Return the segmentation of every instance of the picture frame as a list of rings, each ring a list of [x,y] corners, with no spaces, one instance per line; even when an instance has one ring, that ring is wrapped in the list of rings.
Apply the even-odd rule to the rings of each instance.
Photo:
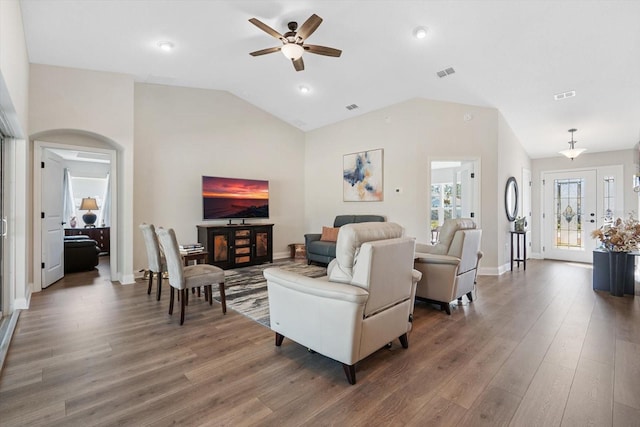
[[[370,201],[383,201],[383,149],[375,149],[353,153],[343,155],[343,201],[349,202]]]

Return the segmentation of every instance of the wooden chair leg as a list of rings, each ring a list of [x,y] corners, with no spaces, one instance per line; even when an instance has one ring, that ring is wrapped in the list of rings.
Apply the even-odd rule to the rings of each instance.
[[[473,297],[472,292],[469,292],[466,294],[469,301],[469,302],[473,302]]]
[[[184,289],[180,289],[180,292],[182,297],[181,304],[181,309],[180,324],[181,326],[184,322],[185,311],[186,301],[188,297],[188,292],[185,292],[186,289],[182,288]]]
[[[403,348],[408,348],[408,337],[407,333],[405,333],[399,337],[399,340]]]
[[[449,315],[451,315],[451,311],[450,304],[448,303],[441,303],[441,309],[447,311],[445,312]]]
[[[169,315],[172,315],[173,311],[174,301],[174,294],[175,289],[172,287],[170,287],[170,300],[169,311]]]
[[[213,301],[212,294],[212,285],[209,285],[205,287],[205,301],[208,299],[210,306],[212,305],[212,299]]]
[[[343,368],[346,375],[349,383],[353,386],[356,382],[355,369],[355,365],[348,365],[343,363]]]
[[[226,297],[225,292],[224,283],[220,283],[219,286],[219,290],[222,308],[223,314],[226,314],[227,309],[226,304]]]
[[[147,294],[149,295],[151,293],[153,278],[153,272],[149,270],[149,274],[148,289]]]
[[[157,283],[157,301],[159,301],[161,297],[162,278],[162,272],[160,272],[159,274],[158,272]]]
[[[275,345],[278,347],[280,347],[283,341],[284,337],[284,335],[282,335],[277,332],[275,334]]]

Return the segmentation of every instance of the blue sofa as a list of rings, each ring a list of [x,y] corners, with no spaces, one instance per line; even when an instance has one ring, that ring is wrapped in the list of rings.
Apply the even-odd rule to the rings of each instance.
[[[321,233],[314,233],[310,234],[305,234],[305,242],[307,262],[309,265],[313,261],[324,264],[327,264],[336,257],[336,242],[320,241]],[[340,227],[345,224],[367,222],[386,222],[385,216],[375,215],[339,215],[335,217],[333,227]]]

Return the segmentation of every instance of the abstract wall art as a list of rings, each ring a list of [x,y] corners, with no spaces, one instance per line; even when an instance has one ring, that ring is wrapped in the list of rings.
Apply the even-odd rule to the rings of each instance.
[[[362,152],[347,154],[343,156],[343,201],[383,201],[383,149],[376,149]]]

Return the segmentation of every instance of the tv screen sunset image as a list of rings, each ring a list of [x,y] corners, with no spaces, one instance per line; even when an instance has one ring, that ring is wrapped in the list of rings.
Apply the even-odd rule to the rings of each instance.
[[[269,204],[269,183],[265,180],[254,180],[203,176],[202,182],[203,214],[203,219],[259,218],[269,218],[268,208]]]

